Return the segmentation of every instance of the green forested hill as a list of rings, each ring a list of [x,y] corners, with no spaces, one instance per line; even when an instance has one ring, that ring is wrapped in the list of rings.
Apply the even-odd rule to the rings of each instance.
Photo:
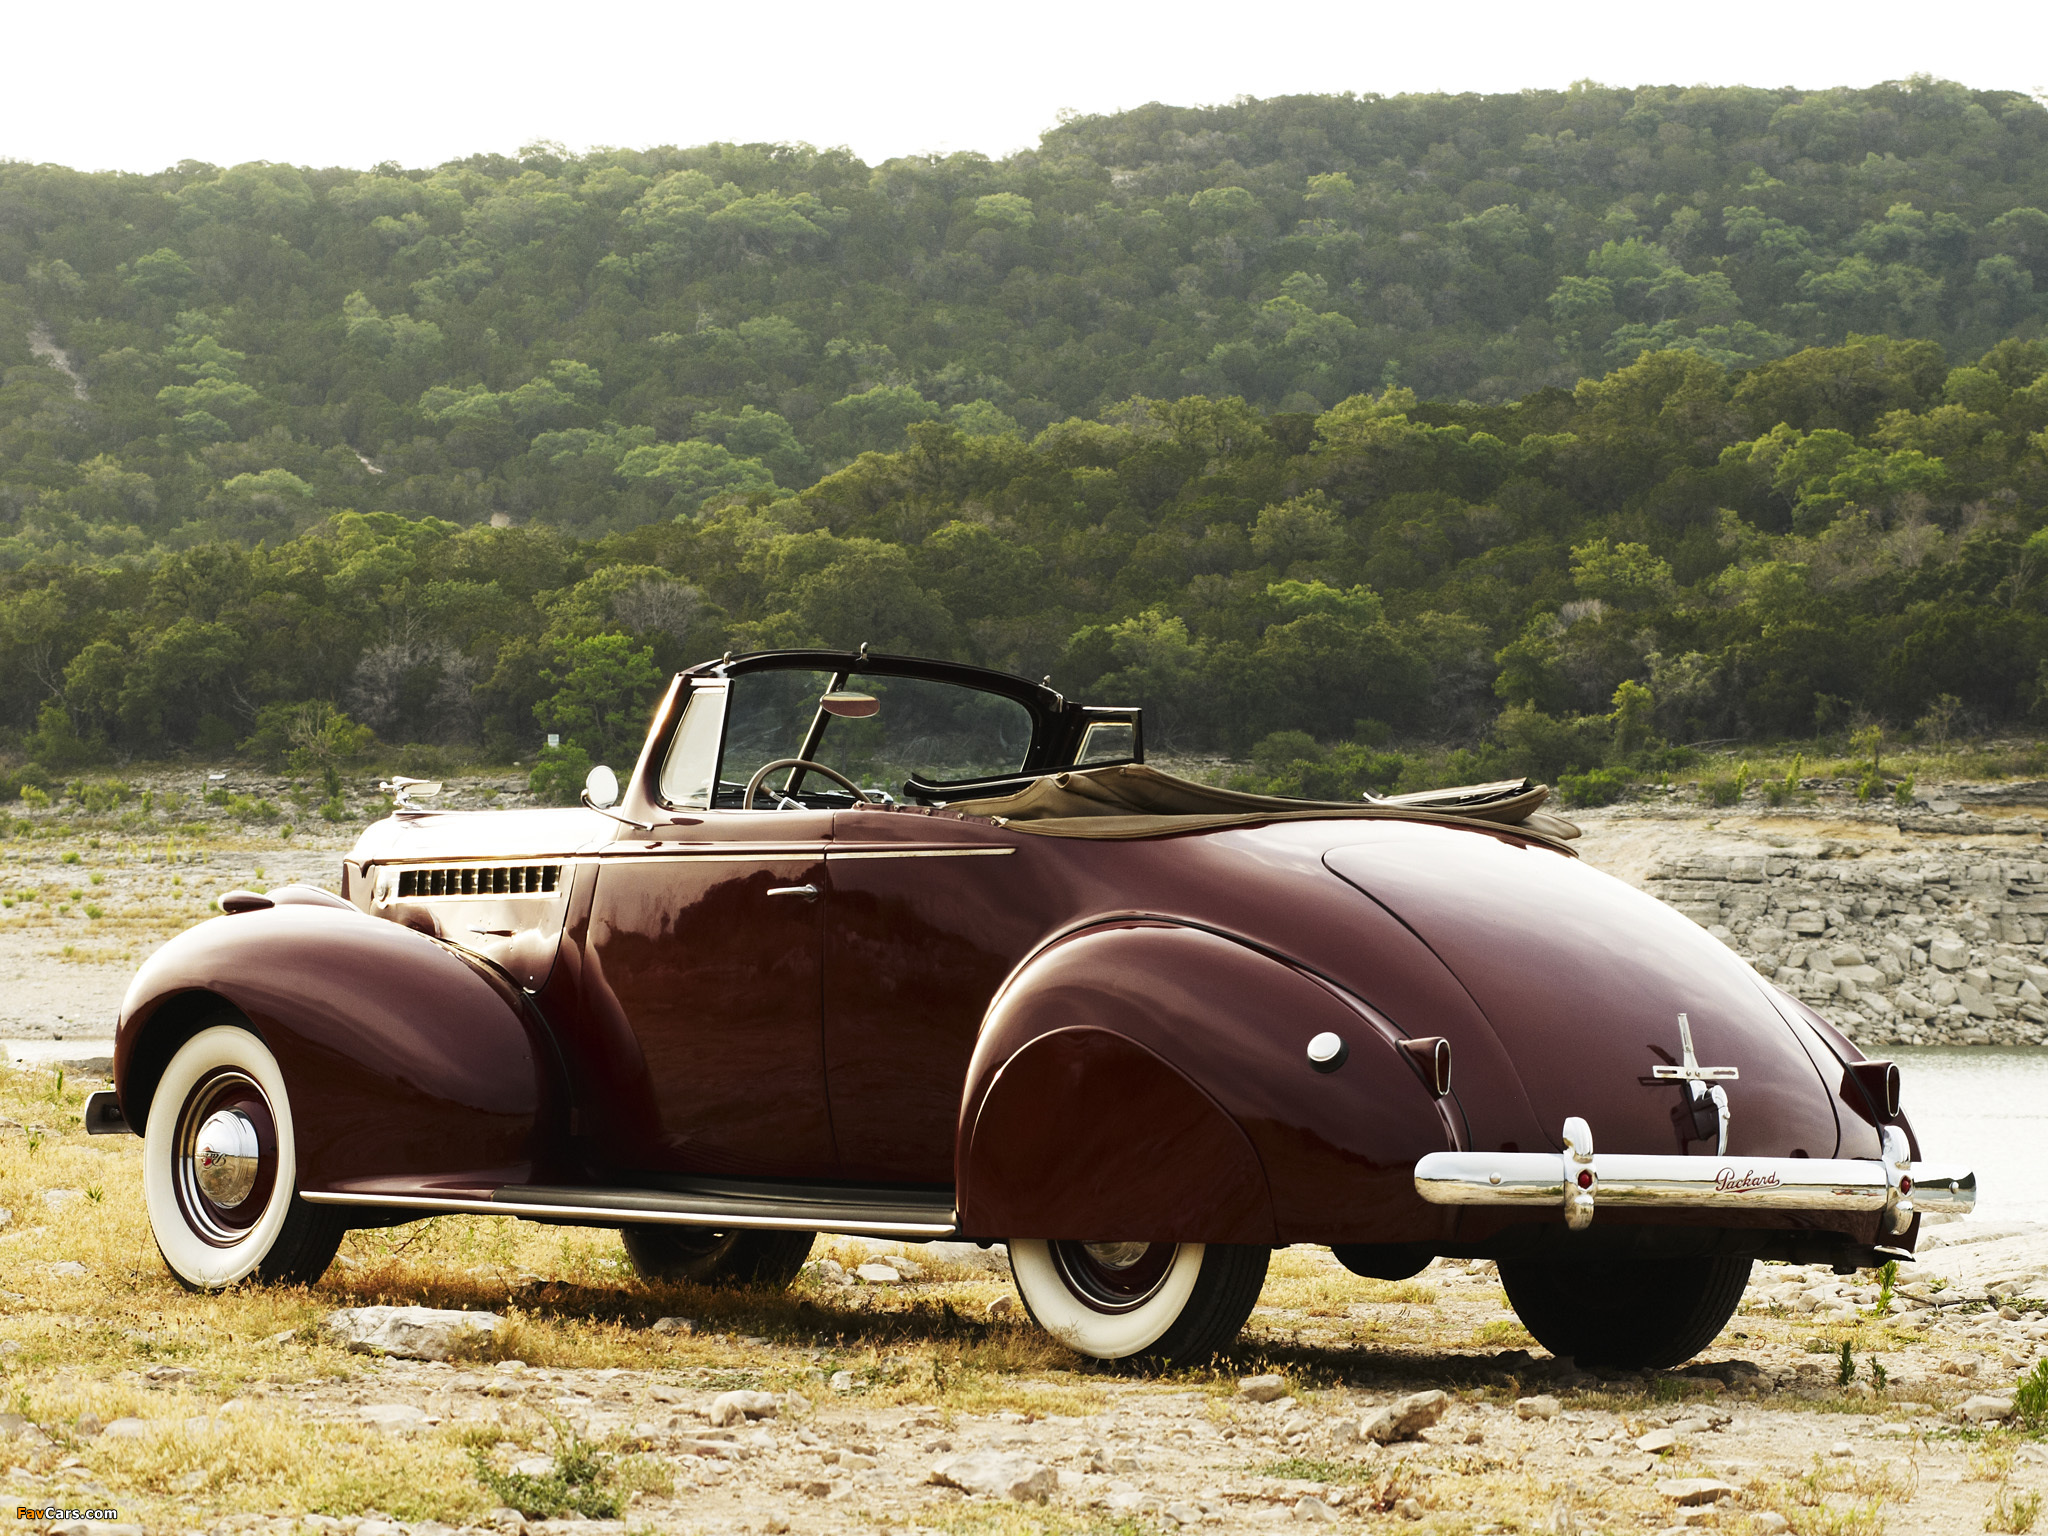
[[[1800,731],[1859,709],[1907,721],[1944,693],[1991,720],[2035,707],[2041,660],[2048,291],[2048,110],[2025,96],[1920,80],[1862,90],[1581,89],[1500,97],[1302,98],[1069,120],[1027,153],[862,164],[845,153],[763,145],[476,158],[429,170],[182,166],[152,177],[0,163],[0,719],[39,761],[245,740],[268,708],[324,698],[391,737],[521,746],[547,721],[614,753],[604,696],[639,697],[656,667],[726,644],[821,639],[945,651],[1147,701],[1169,740],[1242,746],[1268,732],[1473,736],[1505,702],[1529,721],[1606,714],[1622,682],[1647,685],[1666,736]]]

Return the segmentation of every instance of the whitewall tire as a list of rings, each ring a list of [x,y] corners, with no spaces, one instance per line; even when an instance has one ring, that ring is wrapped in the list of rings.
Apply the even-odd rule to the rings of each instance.
[[[1155,1364],[1188,1364],[1207,1359],[1234,1340],[1257,1301],[1271,1251],[1262,1247],[1160,1243],[1093,1243],[1017,1239],[1008,1244],[1013,1277],[1026,1307],[1038,1324],[1078,1353],[1106,1360],[1142,1359]]]
[[[149,1109],[144,1148],[144,1191],[152,1230],[160,1252],[176,1278],[193,1289],[219,1289],[249,1278],[310,1284],[331,1262],[344,1229],[339,1213],[308,1205],[297,1197],[295,1129],[285,1080],[272,1053],[250,1029],[223,1022],[201,1029],[179,1048],[159,1081]]]

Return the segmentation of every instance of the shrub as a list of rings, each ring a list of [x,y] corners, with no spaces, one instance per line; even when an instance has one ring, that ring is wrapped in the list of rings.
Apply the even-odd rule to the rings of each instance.
[[[1729,806],[1739,802],[1745,783],[1743,776],[1739,773],[1732,774],[1703,775],[1699,782],[1699,799],[1704,804],[1719,807]]]
[[[1613,728],[1609,716],[1552,717],[1530,706],[1518,704],[1508,707],[1496,721],[1493,733],[1515,772],[1554,782],[1565,773],[1587,771],[1606,762]]]
[[[1614,803],[1625,795],[1630,785],[1630,778],[1624,771],[1612,769],[1595,769],[1582,774],[1564,774],[1558,778],[1558,787],[1565,803],[1578,806],[1600,806]]]
[[[79,783],[74,789],[74,796],[87,811],[96,814],[105,814],[114,810],[130,797],[131,790],[118,780],[104,779]]]
[[[2048,1431],[2048,1359],[2036,1363],[2031,1372],[2020,1378],[2014,1394],[2015,1412],[2021,1423],[2030,1432]]]
[[[1380,752],[1361,742],[1343,742],[1324,749],[1304,732],[1288,731],[1265,737],[1254,750],[1253,759],[1261,774],[1237,776],[1231,787],[1259,793],[1320,800],[1356,800],[1367,794],[1384,794],[1395,787],[1409,768],[1408,759],[1398,752]]]
[[[592,765],[588,753],[578,746],[566,745],[543,749],[539,760],[529,776],[529,790],[546,805],[572,805],[578,803],[584,783]]]
[[[515,1509],[528,1518],[546,1518],[572,1513],[592,1520],[617,1518],[624,1504],[623,1496],[607,1487],[607,1470],[591,1448],[572,1438],[556,1453],[554,1470],[543,1477],[524,1473],[501,1473],[492,1468],[480,1452],[474,1452],[479,1480],[502,1505]]]

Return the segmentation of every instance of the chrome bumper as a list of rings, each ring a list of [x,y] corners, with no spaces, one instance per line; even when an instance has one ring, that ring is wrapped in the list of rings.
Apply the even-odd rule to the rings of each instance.
[[[1564,1153],[1437,1152],[1426,1155],[1416,1164],[1415,1185],[1422,1198],[1436,1204],[1562,1208],[1568,1227],[1580,1231],[1590,1224],[1598,1203],[1623,1208],[1884,1211],[1880,1233],[1894,1236],[1907,1232],[1916,1211],[1966,1214],[1975,1207],[1976,1183],[1974,1172],[1912,1163],[1905,1134],[1896,1127],[1882,1128],[1882,1159],[1712,1159],[1667,1155],[1595,1154],[1590,1129],[1583,1119],[1574,1116],[1564,1124]]]

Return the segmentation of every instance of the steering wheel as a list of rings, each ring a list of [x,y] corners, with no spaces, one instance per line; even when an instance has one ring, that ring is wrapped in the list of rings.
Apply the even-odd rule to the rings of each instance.
[[[807,759],[792,757],[770,761],[755,772],[746,787],[741,808],[747,810],[755,809],[755,797],[767,778],[775,771],[786,768],[798,768],[819,773],[845,787],[859,803],[867,800],[866,793],[844,775],[829,766]]]

